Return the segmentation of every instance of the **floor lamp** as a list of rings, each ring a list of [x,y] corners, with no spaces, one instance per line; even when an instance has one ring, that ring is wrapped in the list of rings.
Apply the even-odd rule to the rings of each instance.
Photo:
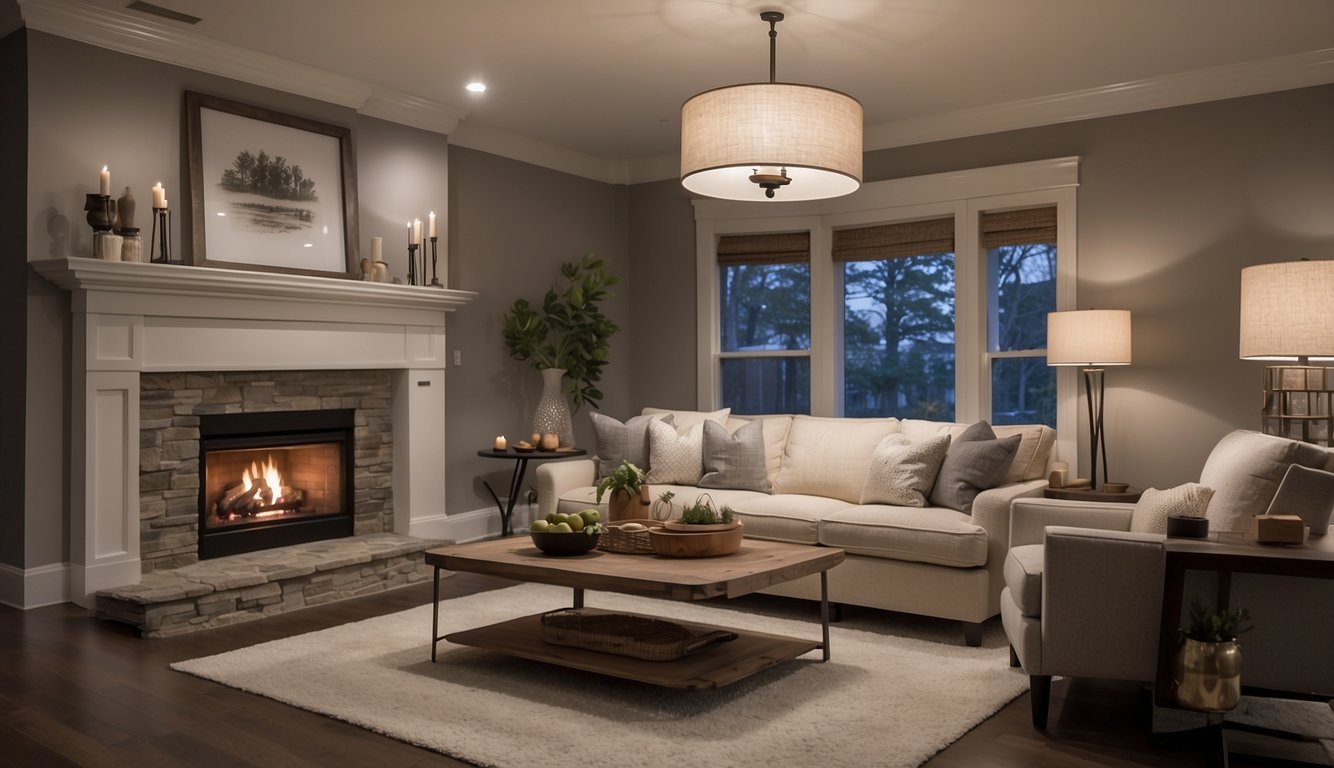
[[[1334,260],[1309,260],[1250,266],[1241,272],[1240,335],[1240,358],[1284,362],[1265,367],[1262,432],[1326,446],[1334,444],[1334,416],[1331,399],[1334,388],[1334,369],[1309,365],[1312,360],[1330,360],[1334,350],[1334,326],[1328,315],[1334,304]]]
[[[1104,383],[1103,376],[1105,367],[1131,364],[1131,313],[1127,310],[1077,310],[1049,313],[1047,317],[1047,363],[1051,366],[1078,366],[1082,368],[1089,417],[1091,489],[1098,490],[1098,468],[1100,451],[1105,474],[1107,464],[1103,417]]]

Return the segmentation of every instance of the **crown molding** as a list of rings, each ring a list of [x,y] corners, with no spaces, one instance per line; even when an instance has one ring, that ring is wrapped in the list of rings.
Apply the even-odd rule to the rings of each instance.
[[[1334,82],[1334,47],[1291,55],[1200,69],[1171,75],[1034,98],[870,126],[865,131],[864,150],[869,151],[986,134],[1254,95]]]
[[[354,109],[359,113],[446,135],[454,130],[466,112],[458,108],[377,86],[361,80],[202,36],[172,23],[121,10],[98,7],[74,0],[18,0],[19,10],[28,28],[119,52],[262,86]]]

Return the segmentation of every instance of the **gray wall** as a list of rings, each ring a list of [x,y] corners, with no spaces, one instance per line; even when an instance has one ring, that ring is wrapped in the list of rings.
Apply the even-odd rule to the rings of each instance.
[[[26,496],[24,483],[25,377],[27,346],[26,286],[27,282],[25,208],[22,203],[26,190],[27,144],[27,94],[26,33],[20,29],[0,39],[0,167],[6,170],[0,177],[0,269],[0,320],[6,330],[4,343],[0,345],[0,488],[4,488],[9,503],[0,505],[0,563],[20,568],[23,564],[24,531],[23,504],[13,502]]]
[[[611,340],[612,360],[603,372],[601,412],[623,419],[640,404],[628,396],[634,358],[633,317],[628,310],[634,267],[627,256],[628,196],[626,188],[584,179],[465,148],[450,148],[450,217],[451,287],[478,292],[473,302],[450,318],[447,334],[451,360],[455,351],[462,353],[462,366],[451,366],[447,374],[447,506],[451,513],[494,506],[480,483],[485,476],[501,495],[507,490],[511,463],[479,458],[475,453],[502,433],[512,440],[527,436],[542,383],[536,369],[509,359],[503,344],[501,317],[517,297],[536,303],[559,278],[559,265],[592,251],[607,260],[609,271],[622,279],[602,310],[622,328]],[[574,414],[576,445],[591,445],[592,436],[586,409]],[[530,474],[524,485],[536,487],[535,477]]]
[[[1132,309],[1135,365],[1108,372],[1106,412],[1109,460],[1112,476],[1139,486],[1165,487],[1196,478],[1212,445],[1231,428],[1259,429],[1261,363],[1237,359],[1239,275],[1242,266],[1303,258],[1334,259],[1334,85],[873,152],[866,156],[865,177],[873,181],[1070,155],[1083,157],[1078,202],[1079,236],[1078,307]],[[656,301],[675,320],[695,317],[693,217],[677,205],[669,183],[639,186],[632,191],[636,269],[653,275],[653,283],[635,282],[634,306]],[[693,404],[694,381],[671,373],[670,379],[635,380],[635,403]],[[637,326],[638,349],[694,351],[676,323]],[[655,251],[651,267],[638,261],[647,239],[672,245]]]

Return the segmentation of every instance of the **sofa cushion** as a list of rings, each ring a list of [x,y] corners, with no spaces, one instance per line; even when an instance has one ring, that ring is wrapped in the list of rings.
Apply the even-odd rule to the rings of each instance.
[[[675,425],[679,431],[684,431],[706,420],[710,420],[725,424],[730,414],[730,407],[708,412],[675,410],[646,407],[641,410],[641,415],[651,415],[664,416],[669,414],[673,416]]]
[[[885,504],[897,506],[926,507],[926,498],[932,489],[950,442],[948,434],[914,439],[903,434],[891,434],[882,439],[875,450],[860,500],[862,504]]]
[[[1334,510],[1334,473],[1293,464],[1288,469],[1266,513],[1272,515],[1291,514],[1298,515],[1313,535],[1326,535],[1331,515]]]
[[[1165,490],[1146,489],[1137,503],[1132,513],[1129,531],[1134,532],[1167,534],[1168,516],[1203,517],[1213,493],[1212,489],[1198,483],[1188,483]]]
[[[1290,465],[1296,464],[1307,467],[1323,469],[1330,458],[1326,451],[1315,445],[1247,430],[1238,430],[1225,435],[1212,450],[1201,473],[1200,483],[1215,490],[1206,512],[1211,531],[1241,532],[1248,529],[1251,516],[1265,513]]]
[[[818,544],[820,540],[819,528],[821,521],[831,514],[848,509],[851,505],[843,501],[826,497],[797,494],[786,494],[760,497],[749,500],[739,500],[735,503],[725,502],[732,506],[745,527],[746,537],[812,545]]]
[[[774,483],[774,494],[800,494],[838,499],[854,504],[859,502],[875,448],[886,435],[898,431],[898,419],[861,419],[794,416],[789,430],[782,466]]]
[[[951,510],[932,508],[927,509],[878,505],[849,506],[825,515],[819,527],[820,544],[842,548],[849,553],[962,568],[986,565],[988,540],[986,530],[973,523],[969,515]]]
[[[1004,566],[1004,581],[1009,590],[1015,604],[1024,616],[1041,617],[1042,585],[1042,576],[1045,550],[1043,544],[1032,544],[1015,547],[1009,550]]]
[[[671,483],[675,484],[696,485],[702,474],[703,423],[698,423],[679,432],[671,425],[658,420],[650,420],[649,425],[649,469],[645,481],[651,484]]]
[[[729,416],[726,425],[730,432],[734,432],[742,425],[755,421],[761,422],[763,426],[764,444],[767,478],[772,486],[781,467],[788,433],[793,417],[789,415],[779,415],[775,416]]]
[[[1017,435],[999,439],[986,421],[980,421],[960,433],[951,443],[930,495],[930,502],[936,506],[968,512],[977,493],[1001,484],[1013,461],[1022,438]]]
[[[649,463],[648,423],[657,417],[667,424],[673,424],[673,416],[669,414],[662,416],[642,415],[633,417],[623,423],[611,417],[595,412],[589,412],[596,442],[596,455],[599,460],[598,477],[608,476],[626,460],[646,471]]]
[[[759,421],[743,424],[731,435],[724,426],[712,421],[704,421],[703,426],[703,448],[702,452],[703,474],[699,481],[699,486],[705,488],[750,490],[768,492],[771,486],[766,470],[763,423]]]

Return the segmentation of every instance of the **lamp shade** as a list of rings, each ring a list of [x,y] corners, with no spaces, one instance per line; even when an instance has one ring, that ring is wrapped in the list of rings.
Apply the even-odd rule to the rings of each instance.
[[[1078,310],[1047,313],[1047,364],[1053,366],[1115,366],[1132,364],[1131,313],[1127,310]]]
[[[1263,360],[1295,360],[1301,357],[1328,357],[1334,354],[1334,324],[1329,317],[1334,305],[1334,261],[1322,260],[1277,263],[1246,267],[1241,274],[1240,329],[1240,358]]]
[[[685,188],[700,195],[733,200],[766,200],[766,190],[749,179],[755,173],[785,174],[791,181],[782,188],[780,200],[794,201],[829,198],[848,194],[860,188],[862,173],[863,109],[857,100],[841,92],[816,86],[772,82],[735,85],[706,91],[687,100],[682,108],[681,151],[681,181]]]

